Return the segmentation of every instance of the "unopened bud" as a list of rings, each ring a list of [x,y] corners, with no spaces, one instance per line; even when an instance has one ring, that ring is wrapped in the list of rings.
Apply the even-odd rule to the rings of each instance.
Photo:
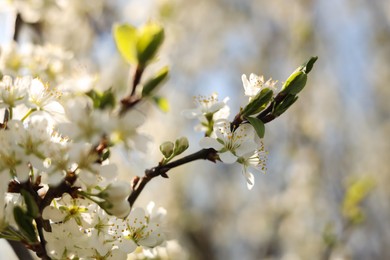
[[[174,150],[174,146],[175,146],[172,142],[168,141],[163,143],[160,145],[160,150],[164,157],[167,158],[171,157],[172,153],[173,155]]]
[[[126,183],[128,182],[122,182],[118,181],[112,183],[108,185],[106,189],[99,193],[99,197],[103,198],[104,199],[113,203],[120,200],[127,200],[127,199],[131,192],[131,189],[130,184]]]
[[[178,155],[182,153],[189,147],[189,143],[187,138],[185,137],[181,137],[175,141],[174,154],[177,155]]]

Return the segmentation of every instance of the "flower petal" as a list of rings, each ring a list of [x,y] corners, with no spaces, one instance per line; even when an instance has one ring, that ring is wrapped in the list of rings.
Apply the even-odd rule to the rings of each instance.
[[[253,188],[255,180],[253,174],[251,172],[247,171],[247,168],[245,167],[243,167],[243,171],[242,172],[244,176],[245,177],[247,182],[247,186],[248,190],[251,190]]]
[[[235,151],[238,156],[242,156],[248,153],[252,153],[256,150],[257,146],[257,144],[255,142],[251,141],[246,141],[242,143]]]
[[[221,150],[224,146],[215,139],[213,139],[215,138],[205,137],[200,140],[199,145],[203,148],[212,148],[218,151],[219,150]]]
[[[227,152],[219,153],[219,156],[222,162],[230,164],[235,162],[237,161],[237,157],[230,152],[231,151],[225,151]]]

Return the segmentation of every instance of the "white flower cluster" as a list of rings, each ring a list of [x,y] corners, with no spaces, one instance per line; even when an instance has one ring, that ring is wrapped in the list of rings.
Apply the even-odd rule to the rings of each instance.
[[[15,77],[22,75],[30,75],[37,76],[45,82],[49,82],[62,92],[75,91],[88,91],[94,86],[95,80],[95,76],[89,75],[74,58],[74,54],[57,46],[49,44],[42,46],[38,45],[10,43],[10,44],[0,46],[0,67],[3,74]],[[40,93],[39,89],[36,93]]]
[[[206,132],[206,136],[199,141],[202,148],[214,148],[218,153],[220,160],[225,163],[231,164],[236,162],[242,165],[242,172],[246,179],[248,189],[252,188],[254,184],[254,172],[260,172],[265,173],[266,167],[266,152],[264,148],[263,140],[258,137],[255,130],[252,125],[248,123],[239,125],[235,130],[228,119],[230,109],[226,103],[229,98],[225,98],[223,102],[218,101],[216,92],[210,97],[199,96],[195,98],[197,106],[195,109],[183,111],[184,116],[191,118],[197,118],[200,122],[200,126],[195,127]],[[276,82],[271,79],[265,81],[263,76],[258,76],[252,73],[248,80],[246,75],[242,75],[242,81],[246,96],[248,96],[250,101],[259,93],[264,89],[276,90]]]
[[[27,183],[34,183],[43,199],[50,189],[57,187],[73,176],[74,181],[66,192],[72,195],[64,195],[54,199],[48,207],[44,208],[42,218],[49,220],[51,232],[45,232],[46,248],[51,257],[55,259],[124,259],[139,246],[151,248],[159,245],[165,240],[159,222],[164,211],[160,209],[157,215],[151,215],[151,209],[146,213],[141,209],[134,209],[130,214],[130,205],[127,200],[131,192],[130,183],[117,180],[117,166],[104,157],[104,153],[108,151],[110,145],[121,144],[128,149],[145,150],[147,138],[139,133],[137,129],[144,121],[144,115],[134,110],[121,117],[115,116],[119,112],[109,106],[103,109],[95,109],[89,99],[76,96],[61,96],[56,89],[44,84],[38,79],[27,76],[15,79],[5,74],[0,81],[0,108],[4,117],[0,130],[0,235],[4,237],[12,237],[19,228],[14,222],[12,210],[15,204],[27,210],[28,205],[18,193],[9,193],[11,182],[21,186]]]
[[[45,232],[45,237],[47,241],[47,249],[49,256],[55,259],[98,259],[126,259],[128,254],[133,253],[140,245],[147,254],[154,253],[151,249],[162,244],[165,239],[161,225],[162,219],[166,213],[164,209],[160,208],[153,212],[154,203],[149,203],[147,212],[140,208],[135,208],[127,218],[122,219],[109,215],[94,203],[83,199],[73,199],[67,195],[60,200],[58,200],[51,206],[46,208],[43,212],[43,218],[51,221],[52,232]]]

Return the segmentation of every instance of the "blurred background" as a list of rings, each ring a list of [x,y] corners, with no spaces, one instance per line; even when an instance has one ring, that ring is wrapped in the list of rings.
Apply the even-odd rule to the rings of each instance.
[[[197,122],[183,118],[180,111],[193,107],[192,96],[207,95],[218,92],[220,99],[230,96],[231,119],[245,101],[240,75],[254,73],[278,79],[280,84],[301,64],[311,56],[320,56],[297,103],[278,119],[266,125],[265,145],[268,152],[267,174],[256,176],[254,189],[248,192],[240,167],[200,161],[172,170],[169,179],[157,178],[148,186],[137,202],[137,206],[145,206],[150,199],[168,210],[166,227],[170,238],[177,239],[183,250],[180,255],[170,259],[285,259],[390,259],[390,166],[389,118],[390,80],[390,2],[379,0],[192,0],[122,0],[108,1],[52,0],[0,0],[0,42],[3,54],[12,47],[14,38],[20,46],[27,43],[38,45],[53,44],[66,51],[68,60],[77,60],[77,71],[96,75],[95,87],[102,89],[112,88],[125,89],[128,81],[128,67],[118,55],[111,33],[112,25],[117,22],[127,22],[138,26],[150,20],[162,22],[166,31],[166,40],[160,54],[160,60],[148,69],[147,74],[167,63],[171,68],[170,79],[159,92],[170,101],[170,113],[163,113],[153,106],[143,107],[148,116],[148,121],[142,130],[154,139],[147,156],[137,154],[125,159],[122,177],[127,179],[143,174],[143,169],[153,167],[160,159],[158,147],[161,142],[185,135],[190,139],[189,153],[199,150],[198,142],[203,134],[192,131]]]

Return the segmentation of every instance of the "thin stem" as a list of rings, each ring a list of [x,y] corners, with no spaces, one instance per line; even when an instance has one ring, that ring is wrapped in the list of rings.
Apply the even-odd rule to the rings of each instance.
[[[11,119],[12,121],[13,115],[13,108],[11,107],[9,107],[9,119]]]
[[[145,174],[140,180],[134,188],[128,199],[131,207],[133,206],[136,200],[144,188],[150,180],[158,176],[168,177],[166,174],[169,170],[187,163],[197,160],[201,159],[208,160],[214,162],[218,159],[217,151],[211,148],[207,149],[203,149],[190,155],[186,156],[182,158],[166,164],[164,165],[159,165],[145,171]]]
[[[133,81],[131,88],[131,92],[130,95],[121,100],[122,107],[119,113],[120,115],[124,115],[129,109],[137,104],[142,98],[143,97],[137,97],[136,92],[137,87],[139,84],[141,80],[144,71],[144,67],[138,64],[134,72]]]
[[[35,111],[37,110],[35,109],[29,109],[26,114],[25,114],[21,120],[22,122],[30,115]]]
[[[136,89],[138,85],[139,84],[144,70],[143,66],[138,65],[135,70],[134,75],[133,83],[132,87],[131,96],[134,96],[136,93]]]

